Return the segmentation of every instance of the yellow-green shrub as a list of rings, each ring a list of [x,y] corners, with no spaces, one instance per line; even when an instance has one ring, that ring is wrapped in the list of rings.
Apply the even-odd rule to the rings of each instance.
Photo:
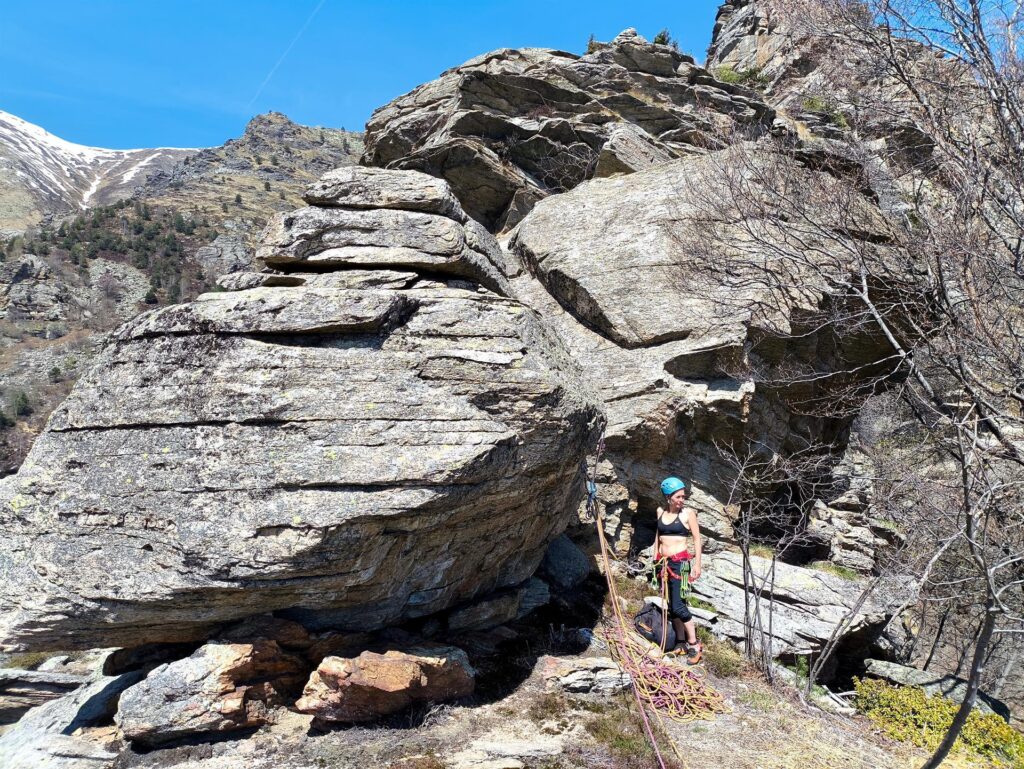
[[[922,688],[896,686],[884,681],[873,679],[861,680],[854,678],[856,707],[891,738],[932,749],[938,746],[960,705],[940,695],[929,697]],[[1024,735],[1016,731],[997,715],[991,714],[984,715],[972,710],[954,746],[987,758],[1004,762],[1017,769],[1024,769]]]

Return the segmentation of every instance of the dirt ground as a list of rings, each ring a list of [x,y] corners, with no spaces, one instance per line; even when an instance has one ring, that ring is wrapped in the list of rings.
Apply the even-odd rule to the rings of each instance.
[[[283,711],[277,723],[247,737],[138,754],[126,751],[117,762],[116,769],[302,769],[365,767],[400,769],[655,769],[658,765],[636,716],[636,705],[628,693],[607,696],[566,694],[545,684],[539,664],[512,690],[454,705],[442,705],[405,714],[382,724],[319,731],[308,716]],[[897,743],[877,734],[865,717],[828,714],[802,704],[794,691],[778,684],[774,689],[748,669],[736,677],[718,678],[708,673],[708,681],[723,694],[731,711],[704,722],[668,723],[667,731],[680,753],[677,759],[664,733],[658,738],[668,767],[688,769],[727,767],[731,769],[916,769],[927,757],[927,752]],[[961,758],[948,759],[946,765],[954,769],[990,765]],[[582,656],[596,656],[601,650],[589,649]],[[563,661],[581,655],[563,654]]]

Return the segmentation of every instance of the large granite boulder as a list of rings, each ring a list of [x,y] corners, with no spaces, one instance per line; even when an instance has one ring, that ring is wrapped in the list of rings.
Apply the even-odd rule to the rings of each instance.
[[[38,438],[18,475],[3,480],[0,555],[0,644],[10,648],[121,646],[202,639],[230,620],[280,610],[310,626],[372,630],[519,587],[531,577],[551,540],[566,526],[580,497],[579,464],[599,425],[599,411],[575,364],[531,309],[482,285],[500,288],[506,269],[496,242],[456,206],[446,185],[414,172],[351,169],[348,187],[334,175],[310,192],[322,205],[282,215],[271,224],[259,256],[279,272],[235,274],[232,285],[255,287],[202,295],[193,302],[143,313],[119,329]]]
[[[817,321],[828,289],[819,273],[781,277],[774,272],[787,266],[764,263],[748,232],[769,238],[782,227],[769,219],[731,219],[709,208],[709,201],[726,201],[722,169],[740,158],[760,168],[781,162],[816,186],[840,184],[836,179],[754,145],[738,144],[709,155],[678,160],[629,175],[588,181],[569,192],[542,200],[512,233],[508,246],[526,268],[511,280],[515,296],[541,313],[583,368],[585,377],[604,401],[607,417],[607,461],[599,467],[600,485],[621,516],[632,517],[627,505],[634,497],[641,515],[651,516],[661,500],[660,479],[673,474],[693,480],[693,502],[701,514],[701,526],[719,540],[732,538],[735,512],[728,503],[733,474],[721,451],[724,447],[752,444],[784,455],[821,441],[841,451],[849,425],[848,417],[814,416],[806,405],[846,381],[838,371],[874,372],[870,365],[886,355],[884,340],[865,331],[839,336]],[[834,243],[852,243],[851,237],[872,237],[882,230],[881,213],[867,197],[859,197],[850,208],[865,236],[834,229]],[[821,254],[824,271],[844,268],[832,255],[842,250],[807,240],[808,255]],[[837,372],[836,376],[801,379],[792,372]],[[776,291],[778,280],[789,281],[800,290]],[[822,232],[830,232],[831,222],[822,220]]]
[[[758,134],[771,128],[774,113],[752,90],[720,81],[686,55],[669,46],[650,44],[632,30],[628,30],[584,56],[547,49],[498,50],[475,58],[376,110],[367,125],[363,163],[375,166],[419,169],[448,180],[467,213],[495,231],[513,226],[540,199],[553,192],[563,192],[592,177],[626,173],[724,145],[734,132]]]
[[[266,724],[272,720],[273,709],[291,703],[305,681],[307,670],[305,661],[282,651],[275,641],[256,640],[250,643],[207,643],[189,657],[156,667],[143,681],[129,688],[121,695],[115,720],[126,739],[146,745],[152,745],[190,736],[223,733]]]
[[[770,637],[774,656],[819,651],[830,638],[834,629],[856,606],[864,586],[861,582],[814,569],[802,567],[751,555],[751,572],[758,585],[764,585],[761,613],[766,624],[770,602],[772,619]],[[716,632],[737,641],[745,639],[744,618],[748,609],[741,553],[729,551],[714,554],[705,561],[702,576],[691,584],[694,595],[711,604],[716,615],[714,625]],[[881,591],[865,600],[847,621],[840,636],[847,643],[870,639],[879,632],[889,617],[889,602]]]
[[[310,678],[296,707],[300,712],[311,714],[322,722],[354,722],[367,721],[398,712],[417,702],[441,702],[468,696],[475,688],[475,673],[464,651],[453,646],[428,645],[400,650],[394,649],[383,652],[366,651],[353,658],[326,657]]]

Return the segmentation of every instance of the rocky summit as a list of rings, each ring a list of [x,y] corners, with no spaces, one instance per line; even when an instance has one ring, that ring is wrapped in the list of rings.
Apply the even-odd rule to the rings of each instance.
[[[333,173],[309,193],[318,205],[276,217],[259,252],[269,271],[230,276],[237,290],[202,295],[193,302],[144,313],[120,328],[50,421],[17,476],[5,480],[0,553],[0,636],[7,647],[88,647],[202,639],[223,622],[262,611],[285,610],[312,626],[374,628],[473,604],[474,600],[521,590],[574,510],[579,464],[598,424],[598,409],[571,358],[530,308],[493,290],[506,280],[494,239],[467,219],[445,183],[416,172],[349,168]]]
[[[542,197],[571,189],[586,179],[650,167],[669,160],[724,147],[734,133],[755,136],[771,129],[775,112],[753,90],[721,81],[674,48],[650,43],[629,29],[607,44],[594,44],[585,56],[547,49],[501,49],[470,60],[377,110],[366,126],[364,164],[422,170],[448,180],[468,214],[496,231],[513,227]]]

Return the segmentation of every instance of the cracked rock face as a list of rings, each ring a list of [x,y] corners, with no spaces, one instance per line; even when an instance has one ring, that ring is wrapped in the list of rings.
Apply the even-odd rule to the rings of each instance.
[[[270,225],[260,257],[283,271],[235,274],[227,286],[241,289],[204,295],[193,302],[143,314],[121,327],[37,440],[19,473],[3,481],[0,552],[0,640],[10,648],[123,646],[204,638],[228,620],[288,608],[306,621],[326,612],[335,628],[373,629],[447,609],[523,583],[533,574],[551,540],[564,528],[578,498],[578,468],[599,414],[571,359],[528,307],[483,287],[504,281],[497,245],[486,232],[468,229],[445,184],[413,172],[348,169],[348,185],[336,175],[310,192],[323,205],[291,214]],[[361,226],[338,226],[337,220],[375,215],[372,244]],[[347,248],[344,259],[322,254]],[[284,221],[303,221],[301,233]]]
[[[363,162],[372,166],[419,169],[447,180],[468,214],[494,231],[515,225],[539,200],[552,193],[563,192],[592,177],[626,173],[726,145],[733,130],[755,134],[769,130],[775,114],[752,90],[720,81],[686,55],[668,46],[652,44],[628,29],[608,44],[599,44],[585,56],[545,49],[502,49],[474,58],[377,110],[367,125]]]
[[[706,199],[717,198],[718,166],[744,147],[737,145],[709,155],[678,160],[626,176],[590,180],[570,192],[541,201],[513,232],[508,245],[526,268],[511,280],[516,296],[537,310],[559,335],[604,403],[607,416],[607,460],[600,473],[606,503],[622,505],[634,495],[653,523],[653,510],[661,502],[660,479],[673,474],[692,480],[702,529],[726,541],[732,536],[733,513],[726,510],[730,469],[717,447],[748,440],[783,454],[817,439],[842,445],[846,421],[802,414],[798,402],[815,391],[759,385],[759,377],[770,377],[775,367],[793,366],[816,371],[842,371],[852,359],[865,364],[883,357],[884,344],[866,333],[836,338],[804,320],[818,308],[825,291],[819,276],[794,276],[792,283],[803,287],[784,300],[771,289],[772,282],[749,248],[733,248],[744,241],[746,226],[772,228],[770,220],[732,224],[723,218],[716,241],[710,242]],[[865,197],[860,219],[869,233],[879,213]],[[821,180],[820,172],[794,169]]]

